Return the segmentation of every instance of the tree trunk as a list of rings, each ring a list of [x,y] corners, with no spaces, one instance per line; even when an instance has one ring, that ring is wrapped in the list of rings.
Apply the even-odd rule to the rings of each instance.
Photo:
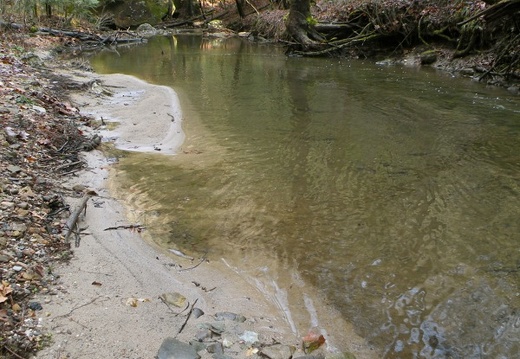
[[[245,17],[244,8],[244,0],[235,0],[237,9],[238,12],[240,17],[243,18]]]
[[[318,47],[319,43],[325,39],[314,29],[312,22],[312,17],[310,9],[310,0],[292,0],[290,6],[290,10],[287,25],[287,30],[292,38],[306,49],[314,48]]]
[[[200,12],[199,6],[197,0],[173,0],[174,5],[178,13],[180,18],[189,18],[199,14],[199,10]]]

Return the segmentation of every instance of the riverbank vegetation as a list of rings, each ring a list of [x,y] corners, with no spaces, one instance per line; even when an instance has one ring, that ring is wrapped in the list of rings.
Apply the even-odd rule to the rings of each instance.
[[[214,22],[234,31],[250,33],[252,38],[283,42],[287,47],[287,54],[295,56],[324,56],[369,58],[377,60],[390,59],[390,63],[401,62],[417,65],[432,65],[452,71],[458,71],[489,83],[514,82],[520,78],[520,0],[479,0],[473,1],[457,0],[453,1],[441,0],[319,0],[313,3],[309,0],[279,1],[257,0],[190,1],[170,0],[157,1],[151,9],[136,10],[132,0],[118,2],[117,13],[126,14],[124,20],[118,20],[114,1],[98,0],[49,0],[45,1],[29,0],[17,1],[1,0],[2,12],[1,24],[23,22],[31,32],[39,31],[41,23],[62,30],[82,30],[90,34],[111,29],[123,34],[146,20],[156,27],[175,31],[185,27],[208,28],[215,32]],[[75,32],[68,32],[78,38],[83,38]],[[133,10],[129,13],[122,3]]]

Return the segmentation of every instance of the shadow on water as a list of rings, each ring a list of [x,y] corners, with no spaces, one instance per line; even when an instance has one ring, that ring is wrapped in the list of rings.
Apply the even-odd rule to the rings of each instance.
[[[380,349],[386,358],[513,358],[520,350],[520,101],[503,90],[485,88],[479,84],[430,71],[396,67],[382,68],[360,62],[329,59],[297,59],[283,57],[283,49],[232,39],[203,40],[197,37],[154,37],[147,46],[101,53],[91,60],[97,72],[131,74],[153,83],[172,86],[179,94],[183,108],[187,138],[182,153],[174,157],[132,154],[121,161],[121,187],[133,198],[140,198],[139,204],[154,236],[162,245],[202,253],[208,250],[213,258],[223,257],[254,278],[267,278],[284,291],[287,305],[309,305],[309,301],[292,295],[291,288],[314,286],[328,303],[337,308],[371,344]]]

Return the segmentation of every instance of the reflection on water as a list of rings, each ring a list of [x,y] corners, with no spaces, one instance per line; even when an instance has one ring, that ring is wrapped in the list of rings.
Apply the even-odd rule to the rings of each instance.
[[[170,85],[181,95],[187,138],[182,154],[173,157],[133,154],[122,160],[122,187],[136,196],[147,195],[142,201],[153,236],[164,244],[195,252],[209,251],[214,258],[222,257],[258,276],[267,276],[286,289],[288,303],[308,304],[291,297],[292,286],[312,285],[355,326],[356,330],[389,358],[513,358],[520,350],[520,100],[505,91],[426,71],[402,68],[379,68],[368,64],[330,59],[301,59],[284,57],[280,48],[250,44],[239,40],[203,40],[197,37],[153,38],[147,46],[100,54],[91,61],[98,72],[127,72],[154,83]]]

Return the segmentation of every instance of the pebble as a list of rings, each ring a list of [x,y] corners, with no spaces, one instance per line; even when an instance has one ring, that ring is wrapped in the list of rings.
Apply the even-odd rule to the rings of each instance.
[[[13,270],[17,272],[20,272],[23,268],[22,266],[16,265],[12,267]]]

